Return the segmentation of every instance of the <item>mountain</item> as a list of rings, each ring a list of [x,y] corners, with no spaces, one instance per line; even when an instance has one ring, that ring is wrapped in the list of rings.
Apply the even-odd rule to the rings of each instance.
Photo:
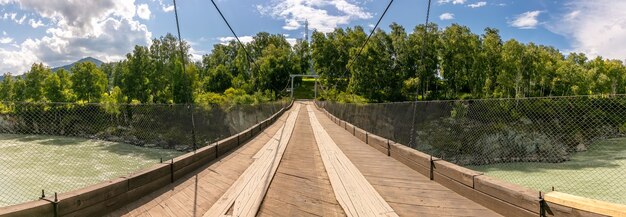
[[[98,66],[102,65],[104,62],[101,61],[92,57],[86,57],[71,64],[63,66],[52,68],[52,70],[53,72],[58,70],[60,69],[64,69],[68,71],[72,68],[75,64],[85,62],[91,62]]]

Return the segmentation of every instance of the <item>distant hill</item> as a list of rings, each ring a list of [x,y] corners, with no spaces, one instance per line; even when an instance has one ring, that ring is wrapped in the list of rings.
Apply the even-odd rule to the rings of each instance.
[[[104,62],[101,61],[92,57],[87,57],[82,59],[68,65],[52,68],[52,70],[53,72],[58,70],[60,69],[64,69],[68,71],[72,68],[75,64],[85,62],[90,62],[94,63],[98,67],[104,63]]]
[[[51,70],[54,72],[60,69],[64,69],[68,71],[72,68],[75,64],[85,62],[90,62],[94,63],[98,67],[102,65],[104,62],[101,61],[92,57],[87,57],[82,59],[68,65],[52,68]],[[0,81],[3,81],[4,79],[4,75],[2,74],[0,74]],[[22,75],[18,75],[23,77],[24,75],[23,73]]]

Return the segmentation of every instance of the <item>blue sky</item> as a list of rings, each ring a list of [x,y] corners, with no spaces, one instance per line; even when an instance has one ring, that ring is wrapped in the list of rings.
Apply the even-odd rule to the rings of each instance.
[[[126,53],[130,52],[135,44],[148,45],[151,39],[176,30],[172,2],[168,0],[101,0],[97,1],[35,0],[0,0],[0,73],[23,74],[34,61],[51,66],[63,65],[87,56],[92,56],[105,61],[116,61],[122,59]],[[470,27],[473,32],[481,34],[485,27],[494,27],[499,29],[504,40],[514,38],[525,43],[532,42],[556,47],[565,53],[573,51],[622,60],[626,59],[626,1],[616,0],[598,0],[594,1],[576,0],[432,0],[431,20],[443,27],[455,22]],[[359,25],[371,29],[389,1],[383,0],[215,0],[238,34],[245,41],[258,32],[263,31],[284,35],[291,41],[302,37],[304,20],[308,20],[312,29],[328,33],[332,28]],[[209,0],[177,0],[183,38],[191,43],[194,59],[210,52],[214,44],[230,40],[232,36]],[[391,22],[398,22],[410,32],[416,24],[425,23],[427,0],[395,0],[380,27],[386,30]]]

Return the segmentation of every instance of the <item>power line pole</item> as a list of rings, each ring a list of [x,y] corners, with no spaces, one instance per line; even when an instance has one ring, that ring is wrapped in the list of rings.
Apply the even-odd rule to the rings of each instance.
[[[317,75],[316,74],[313,68],[313,62],[311,48],[311,44],[309,40],[309,24],[308,20],[309,19],[305,20],[305,40],[307,43],[307,50],[308,58],[307,60],[309,64],[308,74],[315,75]],[[317,99],[317,87],[318,77],[315,77],[314,88],[315,92],[314,99]]]
[[[309,34],[308,23],[309,25],[308,20],[309,19],[305,20],[305,28],[304,26],[305,30],[305,42],[306,40],[308,44],[309,41],[309,37],[308,36]]]

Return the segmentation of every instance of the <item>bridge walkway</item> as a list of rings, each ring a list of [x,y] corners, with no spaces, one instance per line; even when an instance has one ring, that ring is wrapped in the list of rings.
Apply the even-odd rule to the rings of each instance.
[[[334,123],[310,103],[297,101],[292,108],[281,116],[278,121],[251,140],[231,153],[198,170],[185,178],[111,213],[110,216],[243,216],[247,208],[259,216],[373,216],[372,214],[383,216],[499,216],[498,214],[440,185],[392,158],[387,156],[361,141]],[[220,204],[226,204],[219,214],[208,212]],[[258,184],[253,185],[244,183],[266,183],[266,186]],[[265,152],[272,153],[271,155],[260,155]],[[259,199],[254,199],[254,195],[260,195]]]

